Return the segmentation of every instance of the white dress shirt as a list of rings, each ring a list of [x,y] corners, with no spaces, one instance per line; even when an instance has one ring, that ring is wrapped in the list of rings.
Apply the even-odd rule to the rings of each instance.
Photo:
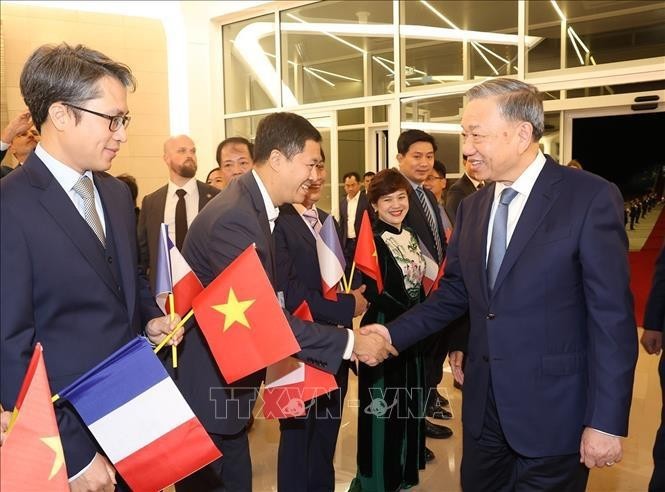
[[[347,194],[347,239],[356,239],[355,223],[355,219],[359,200],[360,192],[358,192],[353,198],[349,198]]]
[[[178,201],[177,190],[183,188],[186,192],[184,198],[186,206],[187,223],[188,229],[199,211],[199,193],[196,178],[192,178],[183,185],[185,186],[179,187],[170,180],[168,184],[164,214],[164,223],[168,225],[169,237],[174,244],[176,244],[175,209]]]

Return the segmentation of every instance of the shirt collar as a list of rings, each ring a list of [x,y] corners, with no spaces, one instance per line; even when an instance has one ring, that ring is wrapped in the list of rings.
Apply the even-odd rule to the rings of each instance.
[[[318,216],[318,212],[315,204],[309,209],[307,209],[303,204],[297,203],[293,203],[295,204],[292,204],[296,211],[302,216],[306,210],[314,210],[317,212],[317,216]]]
[[[261,179],[253,168],[252,174],[257,184],[263,199],[266,210],[267,216],[269,222],[274,222],[278,218],[279,214],[279,208],[275,207]]]
[[[516,190],[520,194],[528,197],[537,179],[545,164],[546,159],[543,153],[539,150],[535,158],[532,162],[510,187]],[[495,201],[500,194],[500,193],[509,186],[497,181],[495,189]]]
[[[68,193],[71,191],[82,175],[74,169],[51,156],[39,143],[34,152],[40,159],[58,182],[63,189]],[[84,174],[90,178],[94,182],[92,171],[88,170]]]
[[[177,189],[184,189],[187,193],[187,195],[193,196],[198,192],[197,183],[195,178],[191,178],[182,186],[178,186],[169,179],[168,185],[167,196],[175,196]]]
[[[415,192],[418,188],[420,188],[422,189],[423,187],[422,183],[417,183],[415,182],[403,175],[411,185]]]
[[[477,189],[479,185],[481,182],[474,179],[467,173],[464,174],[467,176],[467,177],[472,183],[476,189]]]

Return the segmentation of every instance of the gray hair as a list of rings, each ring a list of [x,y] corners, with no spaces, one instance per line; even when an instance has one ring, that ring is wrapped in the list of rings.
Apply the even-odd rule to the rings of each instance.
[[[536,87],[519,80],[504,78],[498,78],[486,81],[469,89],[466,94],[469,100],[493,97],[497,97],[500,114],[508,121],[522,121],[530,123],[533,128],[533,140],[538,141],[544,133],[544,113],[541,95]]]
[[[65,43],[57,45],[42,45],[29,58],[23,68],[20,79],[20,89],[25,102],[30,111],[35,127],[40,130],[48,115],[48,111],[52,104],[60,102],[78,105],[85,101],[99,97],[100,93],[97,83],[99,79],[108,76],[116,79],[132,91],[136,88],[136,81],[129,66],[112,60],[101,52],[79,45],[72,47]],[[75,109],[67,108],[73,111],[77,124],[80,119],[80,112]]]

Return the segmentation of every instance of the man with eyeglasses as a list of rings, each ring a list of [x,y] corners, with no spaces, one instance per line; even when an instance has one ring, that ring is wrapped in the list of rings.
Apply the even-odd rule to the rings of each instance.
[[[134,208],[127,185],[106,173],[127,137],[125,126],[129,123],[126,91],[135,87],[134,77],[128,67],[86,47],[63,45],[41,46],[30,56],[23,69],[20,80],[21,92],[42,140],[23,165],[0,182],[0,257],[1,265],[0,328],[1,402],[4,409],[13,409],[35,344],[43,345],[51,390],[57,393],[143,331],[154,344],[172,329],[168,318],[162,316],[149,290],[147,281],[138,274]],[[111,491],[121,479],[73,410],[65,403],[57,403],[55,408],[71,491]]]
[[[158,254],[159,232],[161,223],[167,223],[169,238],[180,251],[189,227],[198,213],[220,191],[215,188],[195,178],[197,167],[196,147],[192,139],[186,135],[178,135],[167,139],[164,144],[163,158],[169,173],[169,182],[143,198],[137,231],[139,247],[139,263],[142,269],[147,272],[153,290],[155,286],[156,264]]]

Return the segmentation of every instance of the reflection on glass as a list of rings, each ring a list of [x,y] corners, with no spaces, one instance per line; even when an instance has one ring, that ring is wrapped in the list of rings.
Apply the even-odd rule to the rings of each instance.
[[[356,172],[362,177],[365,171],[365,132],[361,129],[356,130],[339,130],[338,135],[339,179],[338,187],[340,199],[345,196],[343,181],[343,175],[349,172]]]

